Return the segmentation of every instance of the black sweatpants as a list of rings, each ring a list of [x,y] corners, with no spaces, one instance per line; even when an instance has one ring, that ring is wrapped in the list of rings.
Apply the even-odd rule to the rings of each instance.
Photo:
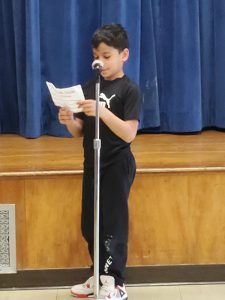
[[[124,275],[127,259],[128,227],[128,200],[130,189],[134,179],[136,171],[136,164],[132,153],[128,152],[117,161],[110,165],[101,169],[100,174],[100,233],[99,231],[100,240],[99,251],[100,249],[99,266],[99,271],[100,275],[109,275],[114,277],[116,285],[123,285],[124,281]],[[83,235],[88,244],[89,252],[93,262],[94,228],[94,174],[93,169],[85,169],[83,179],[82,215],[81,224]]]

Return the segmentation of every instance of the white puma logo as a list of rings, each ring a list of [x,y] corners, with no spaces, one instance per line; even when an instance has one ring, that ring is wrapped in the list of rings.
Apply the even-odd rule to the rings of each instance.
[[[102,93],[98,96],[105,101],[106,101],[108,109],[109,107],[110,109],[110,102],[112,99],[113,98],[117,95],[114,94],[109,98],[108,99],[104,93]]]

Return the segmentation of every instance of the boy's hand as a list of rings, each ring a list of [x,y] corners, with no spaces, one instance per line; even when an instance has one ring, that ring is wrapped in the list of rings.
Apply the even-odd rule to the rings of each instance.
[[[96,114],[96,101],[91,99],[87,99],[89,100],[83,100],[78,102],[78,105],[87,116],[95,116]],[[99,114],[101,117],[102,106],[99,105]]]
[[[66,125],[68,125],[74,121],[74,116],[72,111],[67,107],[63,107],[59,109],[58,118],[60,123]]]

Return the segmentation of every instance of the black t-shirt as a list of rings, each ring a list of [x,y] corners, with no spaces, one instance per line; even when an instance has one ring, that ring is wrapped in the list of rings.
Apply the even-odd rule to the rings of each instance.
[[[125,75],[121,78],[118,78],[112,81],[108,81],[101,78],[100,85],[100,104],[103,105],[119,118],[123,120],[139,120],[140,104],[140,94],[137,85],[133,82]],[[103,123],[100,118],[99,138],[101,139],[101,152],[100,150],[101,167],[106,166],[121,158],[127,151],[130,151],[130,143],[125,142],[111,131],[108,126]],[[82,113],[75,115],[84,121],[83,130],[84,138],[83,142],[84,152],[84,166],[90,168],[94,167],[94,157],[93,140],[95,137],[95,117],[89,117]],[[95,99],[95,80],[92,80],[83,86],[83,90],[85,99]]]

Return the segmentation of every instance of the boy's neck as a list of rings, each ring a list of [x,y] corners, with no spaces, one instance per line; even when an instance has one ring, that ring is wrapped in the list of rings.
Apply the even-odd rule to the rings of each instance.
[[[126,74],[122,71],[116,75],[115,76],[111,78],[107,78],[103,77],[105,79],[103,80],[109,81],[113,81],[117,79],[123,78],[125,75]]]

